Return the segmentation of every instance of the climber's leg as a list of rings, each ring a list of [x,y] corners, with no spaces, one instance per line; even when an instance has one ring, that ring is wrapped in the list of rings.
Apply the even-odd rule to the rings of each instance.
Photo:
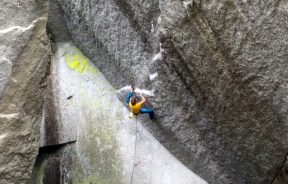
[[[143,107],[140,109],[140,113],[142,114],[147,113],[149,113],[149,116],[151,120],[154,119],[154,112],[152,108],[148,107]]]

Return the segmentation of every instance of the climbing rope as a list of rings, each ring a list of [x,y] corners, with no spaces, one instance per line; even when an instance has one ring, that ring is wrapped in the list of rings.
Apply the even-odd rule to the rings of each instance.
[[[137,138],[137,115],[136,117],[136,126],[135,124],[136,128],[135,126],[136,133],[135,138],[134,153],[133,165],[131,177],[130,182],[130,184],[132,184],[134,172],[135,167],[136,153]]]

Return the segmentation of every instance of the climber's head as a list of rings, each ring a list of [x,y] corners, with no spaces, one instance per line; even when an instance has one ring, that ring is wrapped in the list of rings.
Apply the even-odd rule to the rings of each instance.
[[[131,99],[131,104],[134,106],[136,104],[136,100],[135,96],[132,96]]]

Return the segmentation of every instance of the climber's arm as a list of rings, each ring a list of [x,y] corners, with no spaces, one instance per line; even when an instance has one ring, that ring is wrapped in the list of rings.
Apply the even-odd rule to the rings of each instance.
[[[140,102],[138,102],[142,104],[146,102],[146,99],[142,94],[141,97],[142,98]]]
[[[128,105],[130,101],[130,99],[133,95],[133,92],[129,92],[127,95],[125,100]]]

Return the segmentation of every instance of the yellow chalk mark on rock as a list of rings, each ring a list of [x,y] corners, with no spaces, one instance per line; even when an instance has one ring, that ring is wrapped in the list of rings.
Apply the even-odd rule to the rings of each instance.
[[[80,73],[84,73],[91,72],[94,74],[96,73],[96,68],[95,70],[94,66],[89,63],[89,59],[85,57],[79,49],[75,49],[75,50],[68,52],[65,56],[65,62],[68,64],[69,68],[70,68]]]

